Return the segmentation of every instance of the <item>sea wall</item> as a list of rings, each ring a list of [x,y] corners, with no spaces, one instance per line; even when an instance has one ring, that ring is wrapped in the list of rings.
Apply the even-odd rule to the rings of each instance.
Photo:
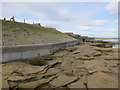
[[[74,41],[65,42],[53,44],[41,45],[31,45],[27,46],[29,45],[25,46],[14,46],[4,47],[3,45],[2,50],[2,62],[6,62],[15,60],[19,60],[24,59],[31,58],[39,56],[46,56],[52,54],[57,51],[61,48],[68,46],[70,46],[78,44],[78,40],[74,40]]]

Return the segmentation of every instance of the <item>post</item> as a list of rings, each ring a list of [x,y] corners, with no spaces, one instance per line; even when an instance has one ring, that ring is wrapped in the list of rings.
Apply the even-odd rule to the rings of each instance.
[[[15,21],[14,16],[12,17],[13,19],[13,21]]]
[[[24,18],[24,22],[25,24],[25,20]]]
[[[6,18],[4,18],[4,21],[6,21]]]

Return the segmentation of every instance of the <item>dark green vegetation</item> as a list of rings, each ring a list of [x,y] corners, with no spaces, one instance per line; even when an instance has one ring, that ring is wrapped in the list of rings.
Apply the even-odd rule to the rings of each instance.
[[[34,59],[30,59],[26,61],[28,63],[32,65],[42,66],[47,64],[47,61],[43,60],[45,59],[39,58],[32,58]]]
[[[32,65],[40,66],[47,65],[49,60],[50,61],[51,61],[57,57],[51,56],[41,56],[43,57],[38,57],[25,60],[22,61],[26,61],[24,62],[28,63]]]
[[[104,41],[94,41],[93,47],[94,46],[105,48],[112,48],[112,46],[116,44],[116,43]]]
[[[52,43],[63,42],[67,41],[74,40],[73,38],[56,30],[55,28],[50,28],[42,27],[38,25],[29,24],[16,22],[10,21],[3,21],[2,19],[2,30],[3,44],[4,46],[13,45],[23,45],[38,44],[45,44]]]

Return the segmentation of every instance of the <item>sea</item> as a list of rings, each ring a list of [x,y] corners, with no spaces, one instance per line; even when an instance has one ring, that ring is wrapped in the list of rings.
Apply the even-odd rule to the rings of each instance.
[[[120,39],[116,39],[118,38],[114,39],[107,39],[102,41],[114,42],[118,43],[119,44],[113,45],[112,49],[113,48],[120,48]]]

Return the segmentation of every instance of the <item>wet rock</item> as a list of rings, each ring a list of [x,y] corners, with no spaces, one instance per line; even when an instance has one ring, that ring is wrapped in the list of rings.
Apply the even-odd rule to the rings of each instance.
[[[74,76],[74,77],[63,75],[59,75],[57,78],[50,82],[51,85],[57,87],[61,87],[69,84],[76,81],[78,78],[79,77]]]

